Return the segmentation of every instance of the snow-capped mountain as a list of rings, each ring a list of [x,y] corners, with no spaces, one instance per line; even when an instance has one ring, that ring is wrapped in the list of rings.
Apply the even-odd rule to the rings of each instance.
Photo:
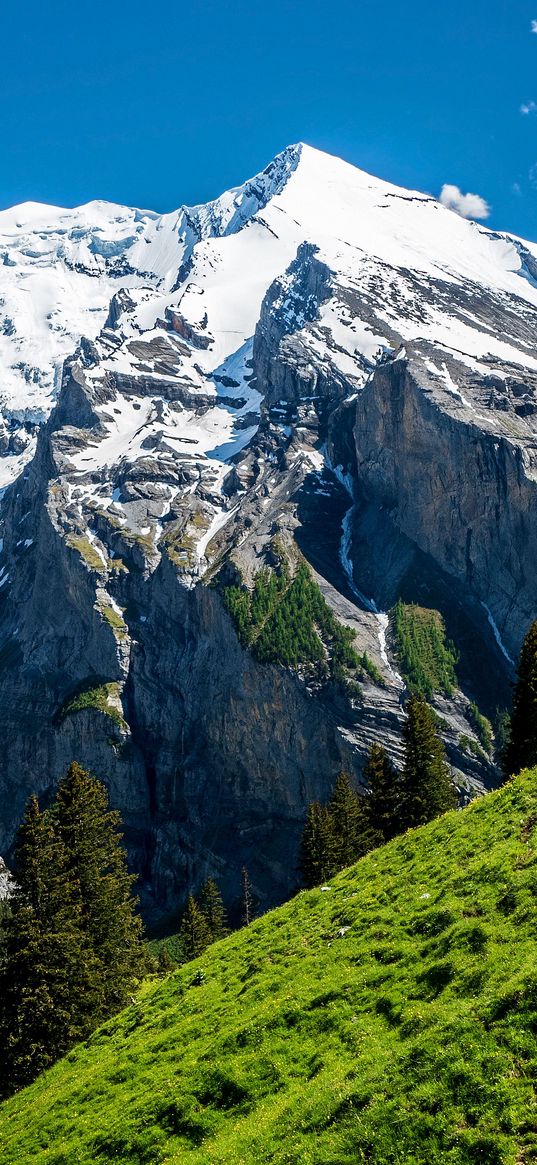
[[[345,765],[359,776],[368,744],[381,738],[399,758],[402,688],[387,612],[399,595],[439,609],[461,637],[463,692],[436,701],[452,762],[467,789],[494,780],[494,768],[479,750],[468,714],[469,700],[500,701],[522,636],[537,607],[537,246],[464,220],[427,195],[400,189],[303,144],[289,147],[255,178],[208,204],[163,215],[96,202],[73,210],[28,205],[0,213],[0,484],[4,486],[0,572],[0,697],[12,716],[10,758],[0,782],[11,808],[0,829],[6,845],[28,787],[46,788],[74,755],[108,778],[147,869],[165,898],[170,885],[233,850],[231,822],[244,811],[244,846],[268,896],[293,882],[282,852],[267,833],[263,859],[256,853],[272,813],[285,822],[282,837],[296,833],[307,798],[324,794],[328,772]],[[381,682],[363,678],[359,701],[313,691],[298,673],[257,663],[240,646],[217,589],[208,585],[216,576],[249,582],[270,561],[275,539],[304,553],[329,605],[373,663]],[[109,717],[99,708],[68,716],[69,699],[93,685],[108,690],[120,732],[111,741]],[[170,852],[182,853],[181,875],[171,873]],[[460,741],[475,741],[467,756]]]
[[[363,382],[381,348],[416,339],[429,340],[463,356],[466,365],[480,371],[495,357],[537,369],[530,339],[522,348],[491,328],[484,328],[471,304],[482,291],[537,304],[537,247],[463,220],[428,196],[399,189],[305,145],[289,147],[261,175],[211,203],[161,216],[97,201],[71,211],[29,203],[0,213],[0,407],[4,418],[2,484],[14,478],[35,447],[29,439],[57,399],[63,361],[84,337],[94,341],[100,334],[99,365],[111,372],[156,375],[166,364],[191,392],[214,398],[215,409],[195,437],[214,458],[222,448],[226,458],[243,446],[253,426],[242,427],[242,419],[258,411],[260,397],[247,388],[248,362],[263,298],[273,281],[287,270],[302,243],[312,243],[337,280],[337,293],[328,297],[310,341],[314,360],[329,356],[343,372]],[[218,405],[220,377],[238,380],[236,395],[246,402],[229,416]],[[466,305],[450,303],[449,286],[465,287]],[[189,435],[190,417],[173,425],[174,439]],[[358,314],[349,311],[345,298],[358,293],[364,304]],[[109,316],[110,299],[121,289],[113,314]],[[125,454],[132,446],[126,421]],[[289,322],[299,331],[300,314]],[[113,433],[114,456],[119,446]]]

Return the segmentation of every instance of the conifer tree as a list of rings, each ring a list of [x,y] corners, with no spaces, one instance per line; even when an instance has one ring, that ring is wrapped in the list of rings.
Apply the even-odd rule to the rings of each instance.
[[[334,848],[334,840],[332,819],[328,808],[315,801],[308,805],[305,825],[301,841],[300,858],[300,869],[305,888],[312,888],[327,880],[334,874],[336,866]]]
[[[402,782],[401,829],[411,828],[422,824],[455,807],[456,799],[451,782],[443,745],[437,734],[433,712],[422,695],[412,693],[407,706],[407,719],[403,732],[405,748],[405,757]]]
[[[506,778],[515,775],[525,768],[537,766],[537,619],[527,633],[522,646],[518,666],[518,676],[514,694],[510,731],[510,738],[506,746],[503,766]]]
[[[211,943],[211,936],[206,919],[194,896],[191,893],[188,897],[180,929],[180,935],[184,956],[187,961],[195,958],[202,953]]]
[[[371,829],[380,836],[378,844],[391,840],[400,830],[399,816],[401,807],[401,779],[382,745],[373,744],[369,751],[364,773],[364,780],[370,790],[364,802]]]
[[[361,797],[357,793],[352,786],[349,775],[343,771],[337,777],[328,807],[330,815],[334,865],[336,872],[352,864],[372,848],[375,843]]]
[[[135,877],[128,873],[125,851],[121,843],[120,818],[117,812],[110,810],[107,790],[103,784],[91,776],[74,762],[59,785],[54,808],[55,829],[65,848],[69,878],[78,883],[82,907],[84,928],[99,964],[103,994],[103,1017],[124,1006],[128,999],[134,983],[146,969],[147,957],[143,942],[142,924],[136,911],[137,901],[131,892]]]
[[[216,941],[225,936],[228,932],[226,913],[220,891],[214,879],[208,878],[201,889],[199,903],[202,912],[207,924],[212,941]]]
[[[172,958],[167,947],[163,945],[158,952],[157,969],[159,974],[165,975],[171,972],[177,965]]]
[[[9,916],[3,920],[4,939],[0,972],[0,1095],[7,1095],[28,1084],[40,1072],[91,1031],[102,1003],[102,993],[98,965],[84,930],[78,883],[71,879],[64,847],[54,832],[49,815],[41,814],[35,797],[30,800],[17,839],[15,863],[16,882]]]

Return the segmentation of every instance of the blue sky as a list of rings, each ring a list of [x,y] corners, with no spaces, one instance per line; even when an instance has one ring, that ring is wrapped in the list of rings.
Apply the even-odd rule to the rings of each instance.
[[[438,194],[445,182],[478,194],[492,206],[489,223],[537,240],[537,34],[530,30],[537,18],[537,0],[456,0],[441,4],[431,0],[249,0],[179,0],[166,4],[119,0],[26,0],[25,4],[3,0],[0,84],[0,206],[31,199],[71,206],[98,197],[161,210],[208,199],[261,169],[285,144],[302,139],[387,179]]]

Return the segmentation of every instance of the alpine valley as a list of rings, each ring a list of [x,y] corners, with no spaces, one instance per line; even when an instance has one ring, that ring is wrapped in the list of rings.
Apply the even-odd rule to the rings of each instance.
[[[308,802],[325,798],[342,768],[360,781],[368,748],[379,741],[400,764],[406,673],[398,621],[433,620],[453,673],[429,690],[462,803],[500,782],[491,740],[483,742],[482,725],[509,706],[514,663],[537,604],[537,246],[463,219],[427,195],[397,188],[303,144],[280,153],[261,174],[210,203],[162,215],[96,201],[72,211],[29,203],[0,213],[0,460],[2,547],[0,562],[0,704],[4,721],[0,778],[0,850],[9,866],[13,837],[31,791],[46,801],[73,758],[106,782],[125,823],[132,866],[141,874],[144,909],[155,916],[175,909],[187,890],[213,875],[232,910],[245,865],[262,908],[281,902],[296,889],[298,843]],[[303,648],[290,637],[280,608],[297,570],[307,576],[323,610]],[[354,651],[338,656],[337,645],[344,629]]]

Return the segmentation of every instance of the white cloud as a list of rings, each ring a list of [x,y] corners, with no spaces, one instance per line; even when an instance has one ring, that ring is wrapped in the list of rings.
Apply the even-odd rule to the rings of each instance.
[[[524,115],[528,115],[532,114],[537,113],[537,104],[534,100],[524,103],[520,107],[520,113]]]
[[[537,34],[537,19],[533,19],[531,23],[531,29],[532,33]]]
[[[439,200],[443,206],[455,212],[465,218],[478,219],[484,219],[489,217],[490,213],[490,208],[488,204],[481,196],[471,193],[463,194],[457,185],[445,184],[442,188]]]

